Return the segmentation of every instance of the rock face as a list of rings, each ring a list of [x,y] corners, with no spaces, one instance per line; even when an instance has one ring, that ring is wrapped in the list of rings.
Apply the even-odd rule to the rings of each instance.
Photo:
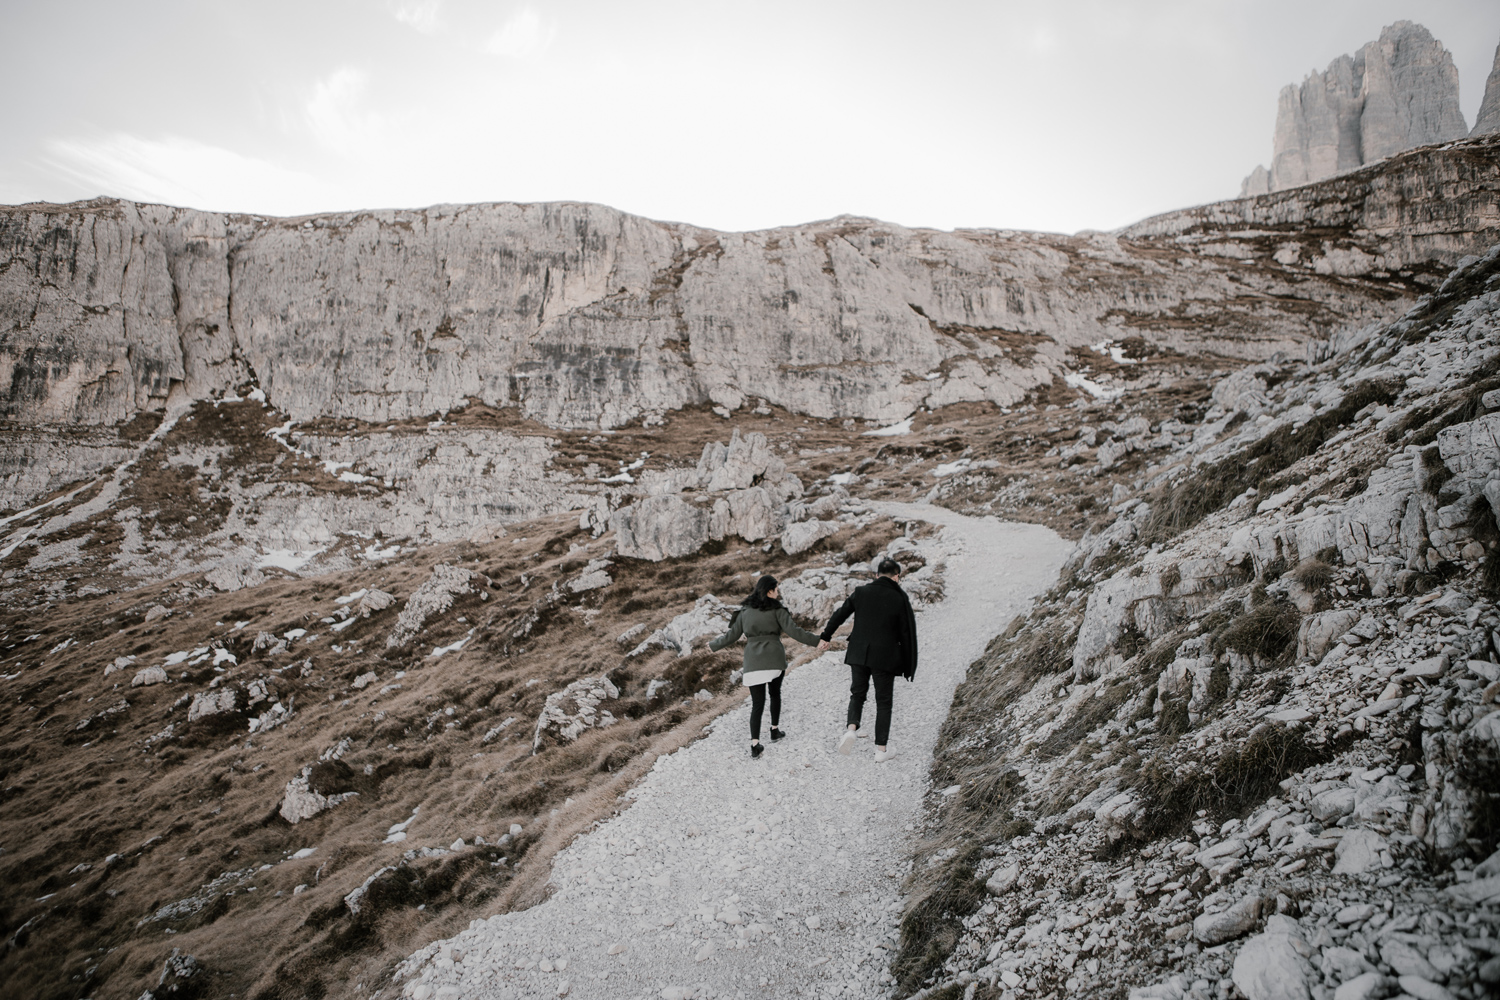
[[[1460,138],[1469,133],[1459,107],[1459,78],[1450,53],[1423,26],[1401,20],[1385,28],[1378,39],[1353,54],[1337,57],[1322,74],[1315,71],[1299,86],[1286,86],[1279,97],[1272,164],[1269,173],[1259,166],[1243,184],[1242,196],[1283,190],[1327,178],[1418,146]]]
[[[1149,222],[1121,237],[1095,233],[1070,237],[987,230],[927,231],[856,218],[735,235],[639,218],[600,206],[491,204],[283,219],[223,215],[102,199],[65,206],[32,205],[0,210],[0,249],[17,264],[0,277],[0,365],[8,430],[68,424],[68,437],[13,438],[0,465],[6,487],[24,498],[57,481],[40,470],[66,468],[74,476],[110,463],[123,444],[110,429],[179,400],[205,399],[253,381],[294,422],[323,417],[385,422],[446,412],[468,399],[509,407],[551,426],[612,426],[693,403],[735,408],[754,397],[814,416],[897,420],[919,407],[985,399],[1005,406],[1054,377],[1067,348],[1133,334],[1180,348],[1258,358],[1327,333],[1323,322],[1360,324],[1391,314],[1379,297],[1352,301],[1347,287],[1299,281],[1298,295],[1326,302],[1334,312],[1309,330],[1306,310],[1284,311],[1277,272],[1241,274],[1243,261],[1269,259],[1277,247],[1242,246],[1241,226],[1209,227],[1165,256],[1140,243],[1169,234]],[[1422,220],[1422,204],[1440,192],[1451,246],[1397,240],[1386,267],[1439,257],[1446,264],[1487,244],[1493,197],[1455,177],[1443,186],[1399,183],[1398,204],[1348,205],[1341,189],[1278,205],[1281,225],[1340,207],[1379,243]],[[1440,79],[1445,71],[1404,36],[1381,71],[1397,81]],[[1212,301],[1236,315],[1234,335],[1211,334],[1203,344],[1181,324],[1180,310]],[[423,460],[389,442],[348,456],[377,475],[401,477]],[[1446,134],[1445,103],[1396,123],[1409,135]],[[1271,297],[1247,303],[1245,279]],[[309,447],[329,458],[332,441],[309,441]],[[1492,161],[1466,167],[1494,174]]]
[[[1500,132],[1500,46],[1497,46],[1494,64],[1487,80],[1483,100],[1471,135],[1477,136]]]

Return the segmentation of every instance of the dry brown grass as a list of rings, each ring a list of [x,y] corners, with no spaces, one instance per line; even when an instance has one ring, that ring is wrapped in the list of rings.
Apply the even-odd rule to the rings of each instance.
[[[214,995],[312,998],[371,988],[401,956],[482,916],[542,898],[552,854],[590,823],[621,807],[617,797],[656,760],[700,735],[705,722],[739,702],[742,692],[728,683],[733,655],[662,651],[628,661],[613,637],[635,622],[658,628],[706,591],[736,601],[759,570],[786,577],[841,552],[876,551],[901,530],[886,522],[845,533],[794,559],[734,540],[696,559],[657,564],[617,561],[614,586],[559,602],[550,590],[610,543],[578,534],[575,514],[532,521],[492,544],[438,546],[378,567],[317,578],[278,580],[247,591],[184,599],[180,581],[0,615],[4,673],[20,671],[0,712],[8,738],[0,756],[5,809],[0,816],[0,932],[27,931],[0,959],[0,976],[30,997],[73,996],[79,988],[134,997],[151,984],[173,946],[198,957]],[[240,682],[264,675],[298,711],[289,725],[248,738],[245,714],[186,723],[179,697],[202,690],[218,675],[205,664],[172,669],[172,684],[129,689],[134,669],[217,639],[240,659],[224,676]],[[579,676],[607,670],[621,688],[616,725],[532,756],[530,732],[546,695]],[[486,595],[461,597],[408,647],[387,650],[384,641],[400,605],[440,561],[472,567],[492,579]],[[359,797],[292,827],[276,814],[285,783],[343,737],[353,744],[338,765],[320,765],[312,779],[323,792],[359,791]],[[337,595],[373,585],[397,594],[397,606],[333,637],[322,622]],[[183,919],[136,923],[223,873],[272,865]],[[513,821],[528,829],[515,844],[399,863],[403,850],[483,836],[493,844]],[[321,631],[319,639],[275,660],[250,648],[256,632]],[[358,918],[345,909],[342,897],[386,864],[399,867],[381,879]],[[386,828],[419,807],[422,812],[405,845],[381,845]],[[123,697],[129,711],[80,732],[78,722]],[[426,652],[463,636],[478,628],[465,651],[431,661]],[[129,653],[139,658],[126,672],[104,678],[103,665]],[[648,703],[644,687],[659,675],[672,685]],[[174,612],[147,625],[143,613],[159,602]],[[380,681],[359,692],[349,682],[372,669]],[[484,734],[509,716],[518,721],[488,744]],[[709,703],[684,700],[703,687],[718,695]],[[316,845],[312,859],[287,861],[291,851]],[[173,737],[146,746],[171,721]],[[285,668],[311,658],[311,673]]]

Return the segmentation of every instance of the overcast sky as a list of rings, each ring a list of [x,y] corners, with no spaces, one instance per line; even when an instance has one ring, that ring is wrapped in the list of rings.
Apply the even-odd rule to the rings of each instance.
[[[991,2],[563,0],[259,0],[232,3],[207,0],[0,0],[4,102],[0,115],[0,203],[73,200],[104,194],[211,209],[276,214],[482,201],[590,200],[651,217],[740,231],[859,213],[913,226],[1073,230],[1114,228],[1154,213],[1236,195],[1241,177],[1269,158],[1278,89],[1376,37],[1382,26],[1404,17],[1422,22],[1452,51],[1460,72],[1463,112],[1472,125],[1500,36],[1500,2],[1490,0],[1344,0]]]

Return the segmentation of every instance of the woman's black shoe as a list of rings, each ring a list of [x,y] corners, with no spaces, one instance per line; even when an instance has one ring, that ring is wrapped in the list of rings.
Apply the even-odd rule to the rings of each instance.
[[[764,744],[756,743],[751,745],[751,755],[753,759],[761,756],[764,751]]]
[[[774,742],[786,738],[786,733],[776,727],[772,727],[770,731],[770,739]]]

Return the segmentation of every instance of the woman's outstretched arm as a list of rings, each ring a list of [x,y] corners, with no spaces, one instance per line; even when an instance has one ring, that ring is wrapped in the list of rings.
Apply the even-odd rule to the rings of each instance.
[[[785,608],[777,610],[777,620],[783,632],[804,645],[815,646],[821,641],[818,636],[799,627]]]
[[[741,612],[737,611],[732,619],[729,630],[725,634],[710,642],[708,647],[713,651],[718,651],[737,641],[743,634],[741,619]]]

